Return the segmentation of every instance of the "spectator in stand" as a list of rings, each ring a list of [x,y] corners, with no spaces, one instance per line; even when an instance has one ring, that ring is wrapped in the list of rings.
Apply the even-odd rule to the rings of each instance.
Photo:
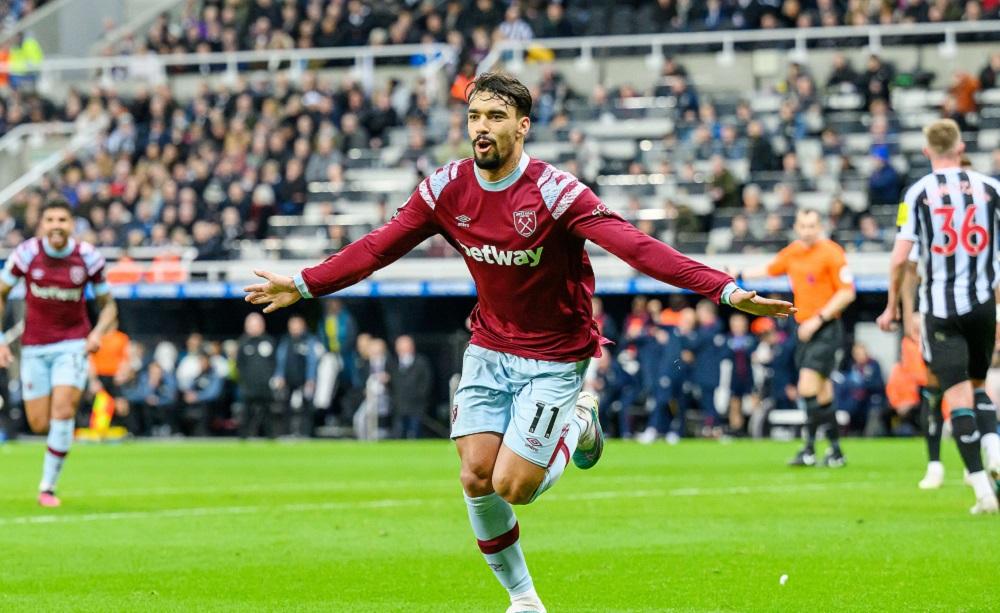
[[[288,321],[288,332],[279,340],[275,361],[274,386],[284,403],[284,417],[286,421],[282,429],[292,435],[307,437],[312,436],[314,423],[313,406],[313,399],[316,388],[318,363],[324,352],[323,346],[316,337],[308,333],[305,319],[300,315],[292,315]]]
[[[212,365],[207,354],[198,352],[193,357],[197,362],[197,372],[194,378],[184,386],[179,385],[183,402],[182,408],[174,414],[175,422],[171,424],[173,432],[179,432],[185,435],[208,436],[213,422],[222,415],[223,408],[219,403],[223,399],[224,381]]]
[[[694,328],[695,314],[693,309],[687,308],[679,313],[678,326],[657,327],[653,333],[655,346],[659,353],[656,360],[652,401],[653,408],[647,428],[638,438],[639,442],[646,444],[654,442],[658,435],[671,444],[676,444],[684,434],[685,410],[684,386],[690,376],[690,367],[683,359],[682,355]]]
[[[395,342],[396,359],[389,364],[389,382],[392,405],[395,421],[393,428],[395,436],[399,438],[412,439],[422,438],[423,421],[431,415],[433,385],[433,373],[429,360],[424,356],[417,353],[413,338],[406,334],[397,338]]]
[[[827,89],[844,89],[852,91],[856,90],[859,79],[858,75],[849,61],[843,53],[836,53],[832,59],[832,67],[826,85]]]
[[[882,61],[877,54],[871,54],[868,59],[865,72],[859,78],[859,84],[861,92],[865,99],[865,108],[870,109],[874,101],[884,101],[887,105],[890,101],[890,87],[895,75],[895,70],[892,65]]]
[[[873,215],[865,213],[861,215],[859,219],[859,231],[854,241],[853,245],[847,244],[848,248],[853,247],[853,250],[861,252],[884,253],[891,250],[891,237],[886,234],[879,226],[877,219]]]
[[[511,3],[504,13],[504,18],[497,28],[498,32],[503,39],[517,41],[528,41],[532,39],[534,35],[531,27],[528,22],[523,19],[521,15],[521,7],[516,3]]]
[[[752,173],[761,172],[767,172],[775,169],[775,154],[769,138],[764,132],[763,124],[756,120],[752,120],[747,127],[747,150],[749,165],[749,169]]]
[[[345,391],[353,385],[352,377],[357,368],[354,349],[358,342],[358,327],[355,319],[340,299],[335,298],[324,300],[324,316],[320,321],[317,335],[325,351],[336,357],[337,383],[337,393],[342,396]],[[325,404],[331,406],[335,404],[334,399],[323,399]]]
[[[263,435],[272,438],[277,436],[277,426],[272,409],[274,398],[272,383],[276,370],[276,346],[274,340],[265,331],[265,324],[262,314],[254,312],[247,316],[244,322],[244,334],[239,338],[236,368],[239,382],[238,391],[240,400],[243,406],[243,414],[240,420],[240,438]]]
[[[772,319],[758,318],[750,328],[760,340],[753,355],[753,361],[763,370],[761,397],[769,399],[770,407],[776,410],[787,410],[795,408],[797,396],[797,371],[794,358],[796,339],[795,335],[778,330]]]
[[[552,38],[569,37],[574,35],[574,29],[572,23],[565,17],[565,9],[561,0],[554,0],[547,3],[544,16],[540,18],[535,30],[540,38]]]
[[[723,156],[725,160],[729,161],[738,160],[743,160],[747,158],[747,148],[745,139],[741,138],[737,129],[732,123],[724,123],[721,127],[721,134],[716,149],[717,153]]]
[[[857,219],[853,211],[848,208],[840,195],[836,195],[831,201],[826,221],[827,225],[827,235],[836,242],[843,243],[849,239],[849,234],[853,232],[858,226]]]
[[[719,155],[713,155],[710,161],[711,168],[708,183],[708,194],[714,210],[727,209],[733,209],[739,207],[740,201],[739,182],[726,166],[723,158]]]
[[[697,327],[692,334],[689,347],[694,356],[692,379],[698,399],[703,421],[702,436],[719,437],[722,433],[722,417],[715,397],[721,378],[720,366],[728,352],[725,336],[722,332],[718,319],[717,308],[713,303],[703,300],[698,303],[696,309]]]
[[[144,428],[141,432],[142,435],[167,436],[172,433],[172,425],[178,424],[177,405],[177,385],[173,375],[153,359],[140,371],[134,383],[127,392],[131,412],[138,417]]]
[[[885,397],[885,383],[879,363],[871,358],[866,346],[857,341],[852,347],[850,366],[848,370],[834,379],[837,397],[837,406],[850,414],[850,429],[854,432],[872,435],[878,432],[886,408]]]
[[[726,251],[733,253],[750,253],[754,251],[756,242],[750,232],[750,228],[748,220],[745,214],[741,213],[733,216],[730,227],[729,245]]]
[[[996,51],[991,54],[987,63],[979,74],[979,82],[983,90],[993,89],[998,87],[998,77],[1000,77],[1000,51]]]
[[[902,186],[900,177],[898,173],[889,161],[890,155],[886,146],[873,147],[872,154],[873,169],[868,182],[868,200],[869,206],[898,204]]]
[[[752,356],[757,346],[757,339],[749,332],[749,322],[746,316],[740,313],[730,315],[727,342],[732,367],[730,381],[729,422],[729,430],[731,434],[746,433],[745,418],[747,402],[755,391],[752,363]]]

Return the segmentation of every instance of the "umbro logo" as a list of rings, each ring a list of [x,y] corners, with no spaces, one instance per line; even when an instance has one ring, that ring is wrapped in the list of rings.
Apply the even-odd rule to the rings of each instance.
[[[468,228],[471,221],[471,218],[465,215],[460,215],[455,218],[458,223],[458,227]]]

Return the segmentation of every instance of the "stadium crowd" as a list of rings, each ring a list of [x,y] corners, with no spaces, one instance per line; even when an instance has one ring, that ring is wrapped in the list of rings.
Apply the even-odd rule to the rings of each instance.
[[[316,332],[310,331],[303,316],[290,316],[286,334],[276,337],[266,334],[264,318],[256,312],[246,317],[243,335],[237,339],[207,340],[199,332],[188,335],[180,349],[168,340],[148,346],[130,339],[123,331],[115,329],[103,338],[100,351],[92,357],[92,379],[88,392],[90,399],[105,391],[115,400],[116,419],[134,435],[155,436],[183,435],[296,436],[329,435],[348,432],[361,438],[393,436],[415,438],[423,435],[425,422],[433,425],[434,374],[427,358],[417,352],[412,336],[396,337],[391,352],[386,341],[359,331],[355,320],[339,300],[329,300]]]
[[[1000,1],[912,0],[905,2],[882,2],[862,0],[711,0],[703,3],[672,0],[591,1],[573,0],[531,0],[507,3],[496,0],[447,1],[389,0],[372,1],[352,0],[189,0],[178,14],[162,14],[143,35],[127,39],[107,51],[119,53],[181,53],[427,43],[448,43],[458,50],[462,61],[478,62],[487,54],[492,42],[569,36],[742,29],[799,28],[825,26],[970,21],[996,18],[1000,13]]]
[[[309,71],[294,82],[282,73],[267,81],[203,84],[191,101],[177,101],[165,85],[125,97],[108,88],[71,92],[61,104],[27,91],[14,91],[0,105],[0,135],[21,123],[60,119],[99,135],[94,146],[68,159],[60,171],[15,197],[8,210],[0,211],[0,241],[9,248],[32,233],[41,203],[55,196],[67,200],[80,215],[80,234],[99,247],[194,247],[200,260],[238,258],[241,241],[272,237],[269,221],[275,215],[300,216],[308,210],[315,218],[354,212],[358,200],[378,198],[378,207],[369,218],[313,227],[313,234],[326,240],[317,252],[335,250],[388,218],[387,194],[374,194],[351,181],[352,171],[374,167],[406,169],[419,177],[448,160],[466,156],[470,150],[458,99],[447,107],[434,104],[434,93],[423,80],[411,87],[393,79],[370,94],[351,79],[335,84]],[[884,251],[902,184],[923,167],[900,153],[901,118],[890,105],[896,69],[873,54],[862,71],[840,56],[825,79],[794,62],[769,94],[782,97],[778,112],[755,111],[750,101],[701,93],[680,60],[668,59],[653,90],[641,94],[672,99],[673,128],[661,138],[647,143],[632,161],[609,159],[579,125],[603,117],[629,119],[643,117],[634,103],[641,95],[630,86],[577,93],[557,71],[548,69],[534,88],[537,143],[568,142],[572,147],[553,159],[604,195],[599,175],[624,176],[626,184],[607,194],[609,204],[644,230],[686,250],[741,253],[770,250],[787,241],[791,218],[805,196],[824,198],[821,208],[830,208],[830,233],[849,249]],[[974,92],[995,86],[1000,52],[986,60],[978,77],[958,74],[939,112],[962,121],[971,134],[979,124]],[[843,125],[823,103],[824,96],[847,92],[863,97],[867,155],[847,150]],[[674,195],[662,199],[652,184],[657,177],[677,183]],[[815,140],[818,150],[803,160],[795,144]],[[427,255],[454,255],[441,242],[433,242],[424,250]],[[1000,148],[992,150],[992,173],[1000,173]],[[859,204],[845,202],[852,190],[865,200]],[[405,142],[392,142],[393,134],[402,132]],[[697,199],[708,205],[700,208],[688,201]]]

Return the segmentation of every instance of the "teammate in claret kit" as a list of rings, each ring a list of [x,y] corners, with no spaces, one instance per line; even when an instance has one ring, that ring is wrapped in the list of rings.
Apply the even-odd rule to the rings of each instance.
[[[601,339],[591,309],[595,278],[583,245],[589,239],[649,276],[754,314],[786,317],[795,311],[791,303],[763,298],[739,288],[730,276],[692,260],[632,227],[573,176],[524,153],[524,142],[530,128],[531,96],[525,85],[505,74],[485,73],[471,83],[467,120],[475,157],[449,163],[427,177],[389,223],[293,278],[255,270],[266,282],[248,286],[246,300],[271,312],[301,300],[338,291],[385,267],[433,235],[441,234],[465,259],[477,288],[478,302],[471,315],[472,340],[465,355],[461,380],[453,403],[451,432],[461,460],[461,479],[473,531],[489,567],[510,595],[510,612],[546,611],[534,587],[519,541],[519,527],[512,505],[531,503],[557,482],[571,458],[580,469],[592,468],[601,457],[603,442],[596,397],[581,390],[587,363],[600,352]]]
[[[92,245],[73,239],[74,215],[67,202],[55,201],[43,207],[40,224],[40,236],[26,240],[15,249],[0,273],[0,321],[3,317],[9,292],[23,278],[26,284],[24,333],[21,339],[21,372],[22,396],[29,426],[36,433],[48,433],[38,498],[39,505],[56,508],[61,502],[54,492],[73,438],[75,413],[88,378],[89,370],[87,355],[99,349],[101,339],[117,321],[117,307],[105,279],[105,259]],[[91,329],[86,306],[85,288],[90,284],[100,309],[97,324]],[[0,367],[8,368],[13,358],[10,347],[0,343]]]

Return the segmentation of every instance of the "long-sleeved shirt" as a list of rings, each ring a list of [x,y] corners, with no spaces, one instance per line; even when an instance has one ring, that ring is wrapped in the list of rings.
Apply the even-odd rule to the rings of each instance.
[[[674,286],[700,293],[718,302],[736,287],[730,276],[685,257],[672,248],[644,234],[605,206],[591,190],[571,175],[524,154],[514,172],[497,182],[483,180],[471,159],[452,162],[426,178],[390,222],[340,251],[319,265],[304,269],[294,280],[303,297],[333,293],[364,279],[376,270],[386,266],[438,232],[464,257],[478,291],[478,302],[471,315],[472,344],[526,358],[562,362],[580,361],[598,353],[600,339],[590,306],[596,280],[583,244],[589,239],[647,275]]]

